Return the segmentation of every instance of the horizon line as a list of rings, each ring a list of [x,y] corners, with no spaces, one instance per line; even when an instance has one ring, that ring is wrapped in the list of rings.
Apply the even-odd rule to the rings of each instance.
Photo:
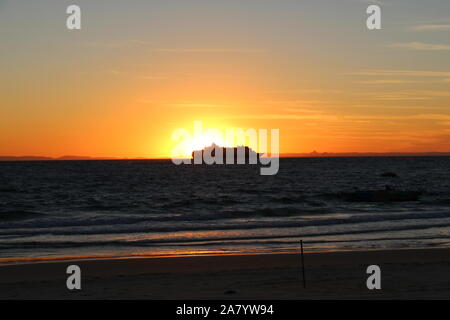
[[[341,152],[318,152],[315,151],[307,153],[282,153],[278,154],[278,158],[323,158],[346,157],[371,157],[394,156],[450,156],[450,151],[439,151],[417,152]],[[68,161],[109,160],[171,160],[171,157],[108,157],[80,156],[66,155],[58,157],[28,155],[20,156],[8,156],[0,156],[0,162],[29,161]]]

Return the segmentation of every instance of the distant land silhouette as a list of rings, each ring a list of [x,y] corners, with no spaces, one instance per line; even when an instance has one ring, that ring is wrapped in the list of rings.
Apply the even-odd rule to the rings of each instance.
[[[318,152],[314,151],[309,153],[281,153],[280,158],[322,158],[345,157],[395,157],[428,156],[450,156],[450,152],[401,152],[375,153],[360,153],[356,152],[344,153],[340,153]],[[63,161],[86,160],[161,160],[170,159],[165,157],[156,158],[134,157],[129,158],[111,157],[98,157],[82,156],[66,155],[59,157],[33,156],[0,156],[0,161]]]
[[[284,153],[280,154],[280,157],[285,158],[291,158],[314,157],[374,157],[397,156],[450,156],[450,152],[383,152],[379,153],[373,152],[358,152],[338,153],[334,153],[324,152],[322,153],[314,151],[309,153]]]
[[[98,157],[80,156],[64,155],[66,156],[56,157],[34,156],[0,156],[0,161],[52,161],[77,160],[118,160],[122,158],[102,157]]]

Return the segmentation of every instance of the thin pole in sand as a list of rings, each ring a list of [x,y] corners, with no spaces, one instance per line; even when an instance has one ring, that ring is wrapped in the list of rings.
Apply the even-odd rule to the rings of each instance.
[[[306,287],[306,280],[305,275],[304,258],[303,246],[303,242],[304,241],[300,240],[301,252],[301,258],[302,270],[303,286],[305,289]]]

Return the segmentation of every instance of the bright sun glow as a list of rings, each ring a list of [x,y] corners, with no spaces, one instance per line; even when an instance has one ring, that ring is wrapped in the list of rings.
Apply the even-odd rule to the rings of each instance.
[[[200,136],[192,137],[189,139],[185,139],[179,146],[181,149],[183,157],[191,157],[192,152],[196,150],[200,150],[208,146],[210,146],[214,143],[220,146],[227,146],[224,141],[223,137],[210,133],[206,133]]]
[[[193,138],[190,147],[191,151],[198,150],[211,145],[214,143],[220,146],[225,146],[225,143],[222,137],[208,134],[202,136]]]
[[[177,158],[190,158],[193,151],[200,150],[213,144],[223,147],[232,147],[236,145],[232,142],[227,141],[226,136],[226,129],[222,129],[214,128],[209,127],[201,130],[198,127],[191,131],[182,129],[178,129],[180,133],[178,137],[175,133],[172,139],[173,144],[172,156],[175,156]]]

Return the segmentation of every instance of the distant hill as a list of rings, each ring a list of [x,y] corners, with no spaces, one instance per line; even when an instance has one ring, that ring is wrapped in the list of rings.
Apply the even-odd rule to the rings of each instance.
[[[0,156],[0,161],[52,161],[77,160],[112,160],[115,158],[100,158],[84,156],[77,156],[68,155],[56,158],[40,156]]]
[[[389,156],[393,157],[400,156],[406,157],[404,156],[450,156],[450,152],[427,152],[407,153],[401,152],[379,153],[331,153],[325,152],[321,153],[315,151],[308,153],[284,153],[280,154],[280,157],[285,158],[290,158],[313,157],[384,157]]]
[[[54,159],[49,157],[31,156],[0,156],[0,161],[43,161],[54,160]]]
[[[65,155],[66,156],[59,157],[53,160],[113,160],[116,158],[108,157],[95,157],[83,156]]]

